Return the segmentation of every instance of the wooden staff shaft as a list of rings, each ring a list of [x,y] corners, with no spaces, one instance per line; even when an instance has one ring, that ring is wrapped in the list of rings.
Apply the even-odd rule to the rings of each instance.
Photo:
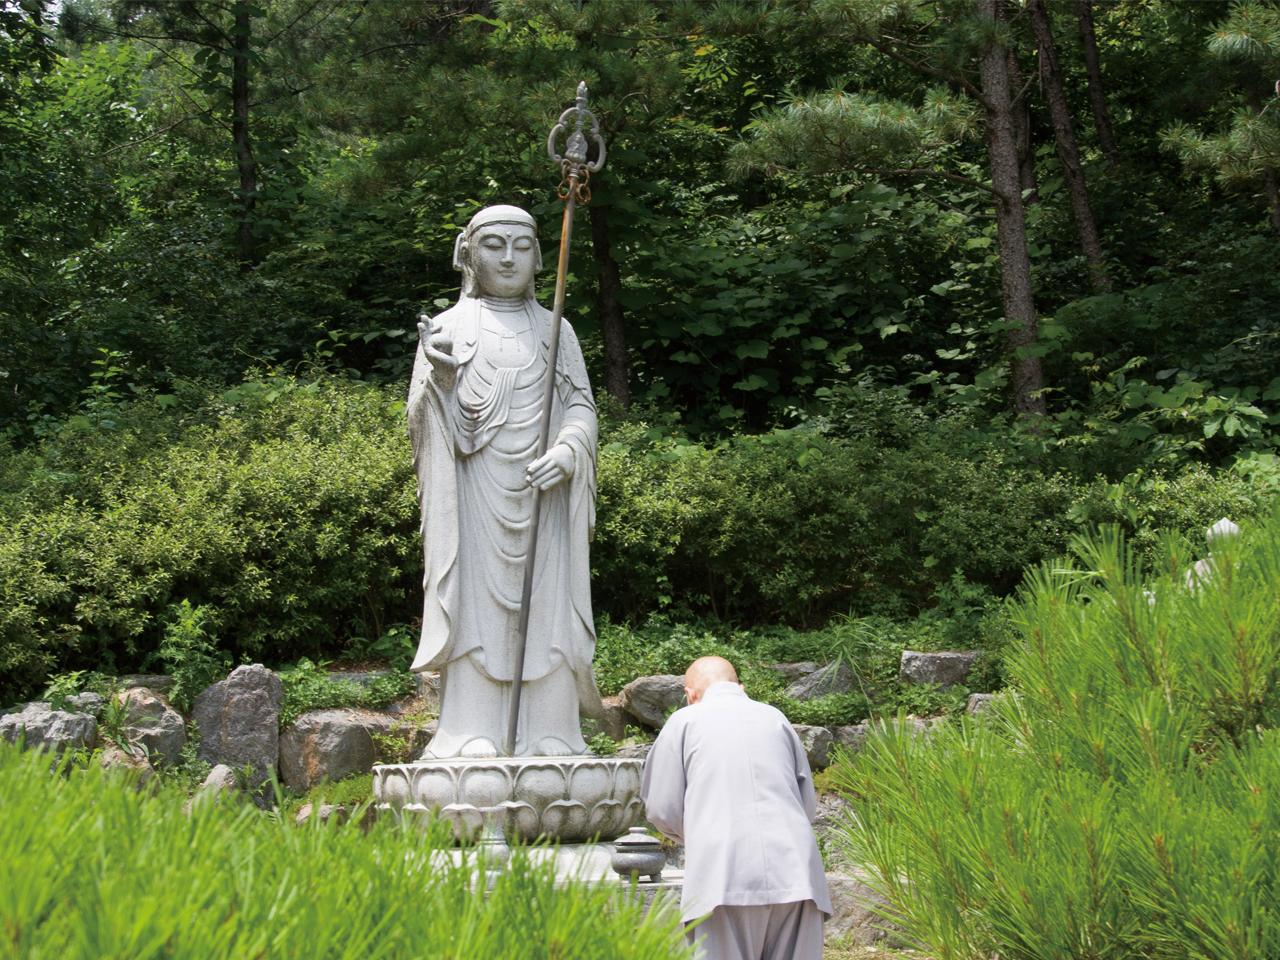
[[[579,179],[575,173],[569,177],[560,247],[551,328],[548,362],[535,461],[546,455],[548,449],[565,294],[569,248]],[[516,642],[507,733],[504,752],[508,756],[515,756],[523,678],[539,530],[541,490],[535,486],[532,492],[531,513],[521,605]]]

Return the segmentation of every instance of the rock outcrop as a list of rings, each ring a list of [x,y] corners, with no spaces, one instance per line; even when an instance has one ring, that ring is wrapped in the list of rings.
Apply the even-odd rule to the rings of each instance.
[[[45,702],[32,702],[24,705],[21,710],[0,716],[0,737],[11,743],[16,743],[25,736],[25,743],[28,749],[47,749],[60,753],[69,748],[76,749],[92,747],[97,735],[98,721],[92,712],[74,712],[54,710]]]
[[[856,875],[827,872],[828,886],[832,901],[833,913],[824,926],[824,939],[827,944],[838,943],[846,948],[854,946],[868,950],[875,948],[909,949],[915,946],[901,934],[900,927],[888,920],[882,913],[890,913],[887,900]]]
[[[902,683],[925,685],[940,685],[943,690],[965,683],[981,651],[920,652],[904,650],[901,657],[899,678]]]
[[[671,711],[685,705],[683,676],[673,675],[660,675],[638,678],[625,686],[619,696],[619,702],[625,711],[648,726],[656,728],[662,727]]]
[[[823,726],[792,724],[793,728],[799,737],[804,749],[810,768],[814,770],[827,766],[829,762],[829,755],[833,740],[832,732],[830,728]]]
[[[838,662],[802,676],[790,685],[786,692],[787,696],[800,701],[806,701],[837,693],[848,693],[854,690],[856,680],[851,668],[843,662]]]
[[[185,723],[180,713],[169,705],[153,688],[136,687],[120,694],[120,702],[126,706],[126,721],[125,732],[130,742],[143,748],[148,756],[156,763],[170,765],[178,764],[187,739]]]
[[[251,786],[258,787],[278,765],[279,751],[278,719],[283,703],[283,686],[280,677],[260,664],[237,667],[226,679],[212,685],[196,697],[190,717],[201,739],[197,751],[199,758],[213,764],[240,769],[248,766],[252,768]]]
[[[371,734],[390,734],[394,727],[394,720],[389,716],[343,709],[333,709],[305,713],[279,735],[279,771],[281,780],[292,789],[302,792],[324,783],[339,780],[347,776],[370,772],[377,759],[377,752]]]

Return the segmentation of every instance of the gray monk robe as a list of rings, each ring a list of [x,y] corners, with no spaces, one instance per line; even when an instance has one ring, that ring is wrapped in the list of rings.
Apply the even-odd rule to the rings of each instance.
[[[641,791],[648,818],[659,831],[686,846],[686,866],[680,916],[688,922],[721,907],[775,907],[779,914],[796,912],[796,905],[810,900],[821,914],[831,914],[829,891],[811,822],[816,814],[816,797],[804,749],[786,717],[774,707],[751,700],[736,683],[718,682],[709,686],[698,704],[677,710],[665,724],[648,757]],[[710,957],[741,955],[734,950],[714,950],[707,944]],[[715,922],[709,922],[708,940],[715,935]],[[744,913],[762,917],[756,909]],[[820,921],[817,945],[821,949]]]

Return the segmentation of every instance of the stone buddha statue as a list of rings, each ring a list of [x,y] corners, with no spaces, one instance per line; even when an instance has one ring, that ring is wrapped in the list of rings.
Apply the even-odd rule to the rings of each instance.
[[[458,304],[422,324],[407,410],[420,505],[425,564],[422,633],[413,671],[441,670],[441,706],[437,732],[422,759],[497,756],[506,731],[534,487],[542,490],[540,527],[523,678],[516,756],[572,756],[586,753],[579,716],[599,717],[603,709],[591,666],[595,646],[588,551],[595,521],[597,414],[580,345],[569,323],[564,322],[555,374],[548,371],[551,313],[534,300],[534,275],[542,266],[534,219],[519,207],[501,205],[480,210],[455,241],[454,267],[463,273]],[[544,377],[556,377],[547,455],[536,459]]]

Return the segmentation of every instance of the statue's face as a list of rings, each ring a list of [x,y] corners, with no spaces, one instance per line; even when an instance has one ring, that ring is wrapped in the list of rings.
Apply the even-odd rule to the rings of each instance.
[[[468,243],[472,268],[480,294],[501,297],[519,297],[525,294],[534,276],[538,252],[536,239],[531,229],[525,225],[497,223],[483,226]]]

